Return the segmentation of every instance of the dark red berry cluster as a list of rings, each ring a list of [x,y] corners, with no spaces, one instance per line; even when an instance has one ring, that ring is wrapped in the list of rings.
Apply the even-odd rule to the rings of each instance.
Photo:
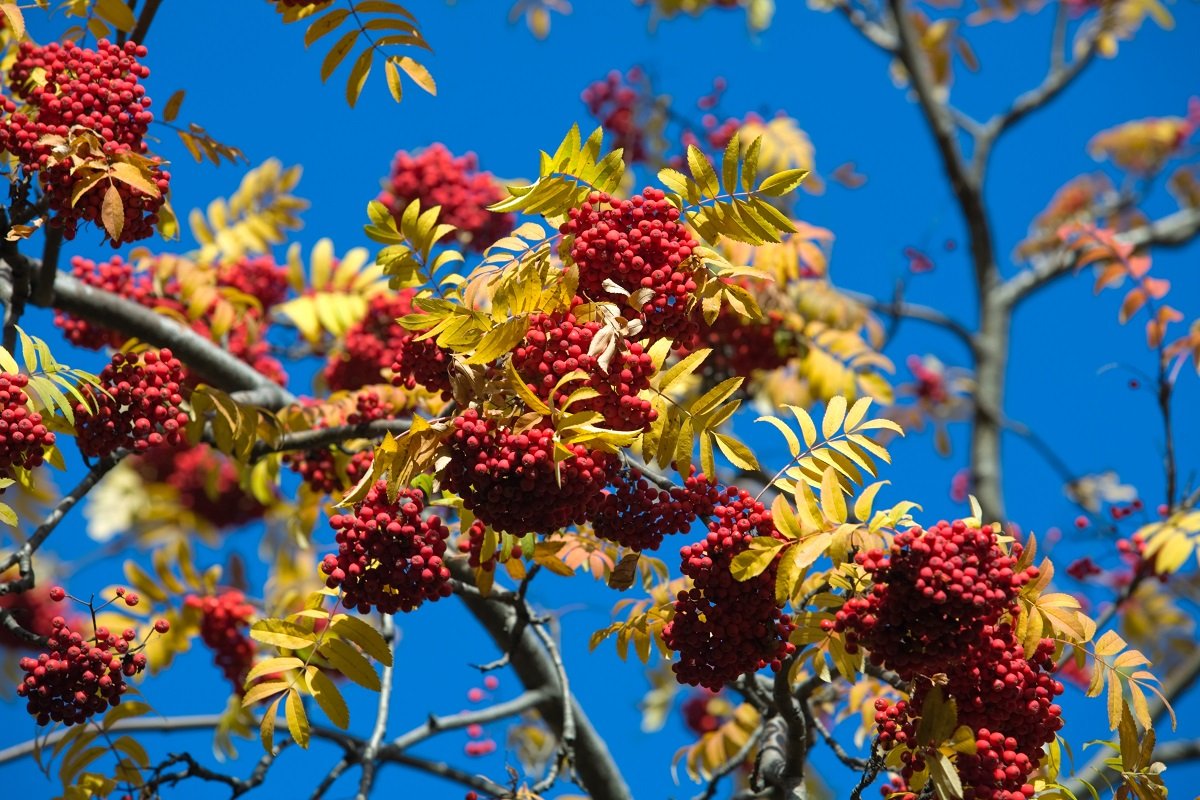
[[[447,489],[461,496],[465,507],[496,530],[521,535],[532,532],[547,534],[573,524],[583,523],[594,515],[606,487],[615,473],[617,461],[613,455],[578,444],[567,446],[572,455],[555,464],[555,428],[548,423],[536,425],[519,433],[481,417],[476,409],[469,409],[453,420],[453,431],[449,439],[450,458],[441,476]]]
[[[413,305],[414,290],[406,289],[396,294],[378,294],[369,301],[368,309],[362,320],[348,330],[339,350],[330,355],[324,370],[325,383],[333,390],[351,390],[385,382],[384,371],[390,367],[394,372],[393,383],[412,389],[419,384],[433,391],[449,390],[448,362],[445,354],[431,341],[412,342],[415,334],[397,323],[397,319],[417,312]]]
[[[37,172],[48,206],[56,212],[50,223],[62,228],[64,238],[73,239],[80,221],[99,223],[105,191],[114,186],[122,199],[124,225],[113,247],[151,236],[169,186],[170,174],[155,167],[153,180],[160,195],[147,194],[123,181],[101,180],[75,199],[76,177],[72,175],[73,163],[68,159],[52,164],[53,144],[43,138],[49,136],[69,137],[73,128],[84,127],[98,136],[108,157],[124,153],[140,155],[146,153],[145,133],[153,118],[142,82],[150,70],[138,61],[146,56],[146,47],[128,41],[122,46],[100,39],[95,50],[84,48],[73,42],[52,42],[42,47],[27,40],[21,43],[9,74],[10,89],[21,104],[3,99],[4,120],[0,127],[0,147],[14,155],[27,172]]]
[[[235,261],[220,265],[217,279],[218,285],[234,288],[256,299],[264,312],[283,302],[287,295],[289,285],[287,269],[275,263],[274,259],[268,256],[251,257],[245,256]]]
[[[28,406],[29,398],[24,390],[28,385],[28,376],[21,374],[0,373],[0,476],[12,477],[16,468],[33,469],[43,464],[45,449],[55,444],[55,435],[47,429],[40,414],[31,410]]]
[[[944,373],[940,370],[931,368],[920,356],[912,355],[907,360],[907,366],[917,380],[914,391],[919,400],[930,405],[937,405],[944,404],[949,398],[949,394]]]
[[[757,321],[747,320],[727,305],[723,305],[717,317],[711,325],[698,318],[696,334],[675,349],[681,357],[701,348],[710,348],[712,352],[701,367],[700,374],[707,384],[715,384],[728,378],[738,376],[750,378],[760,371],[771,371],[785,366],[791,357],[799,354],[797,343],[787,335],[783,328],[783,315],[777,311],[768,311]]]
[[[613,146],[622,149],[626,162],[635,163],[646,160],[648,153],[644,123],[639,119],[649,100],[635,85],[643,82],[645,75],[639,67],[633,67],[623,76],[618,70],[611,71],[604,80],[594,82],[585,89],[581,96],[589,111],[614,138]]]
[[[142,296],[148,292],[147,281],[135,279],[134,266],[117,255],[107,262],[97,263],[79,256],[71,258],[72,273],[74,277],[87,285],[102,291],[139,302],[143,302]],[[66,339],[74,345],[97,350],[105,346],[119,348],[128,337],[116,330],[102,327],[84,319],[62,311],[55,311],[55,325],[62,329]]]
[[[688,532],[697,518],[710,516],[721,497],[716,482],[702,475],[691,475],[684,480],[684,485],[665,490],[652,485],[637,470],[627,470],[613,479],[613,489],[607,490],[592,520],[593,530],[597,536],[634,550],[657,550],[665,536]]]
[[[214,596],[189,595],[184,599],[187,606],[198,610],[201,614],[200,633],[202,640],[214,653],[215,662],[232,685],[234,692],[241,694],[255,656],[255,645],[246,632],[256,611],[241,591],[229,590]]]
[[[759,536],[781,537],[768,510],[745,491],[727,487],[714,508],[707,538],[681,549],[681,572],[692,579],[693,588],[679,592],[674,605],[674,617],[663,629],[663,641],[680,655],[672,667],[679,682],[718,691],[728,682],[769,665],[778,670],[784,657],[796,650],[788,638],[795,627],[789,615],[782,613],[775,599],[776,566],[747,581],[737,581],[730,570],[733,558],[748,547],[750,540]]]
[[[602,193],[592,193],[584,204],[569,211],[569,218],[560,228],[561,233],[570,237],[569,255],[579,268],[579,292],[592,301],[612,301],[624,306],[627,299],[604,284],[609,280],[636,299],[634,310],[645,324],[645,332],[654,337],[684,340],[693,333],[695,324],[691,307],[696,289],[695,270],[688,259],[698,244],[681,222],[679,209],[669,202],[661,190],[649,188],[627,200],[618,200]]]
[[[536,313],[529,317],[529,328],[524,339],[512,352],[512,364],[533,393],[561,408],[571,393],[583,387],[594,389],[596,396],[571,404],[571,412],[593,411],[602,414],[604,427],[619,430],[644,430],[658,417],[649,401],[638,396],[641,391],[649,388],[649,379],[654,371],[652,360],[637,342],[624,342],[605,367],[599,359],[603,352],[591,354],[592,342],[604,326],[596,321],[580,323],[572,313],[559,311],[550,314]],[[561,378],[578,369],[587,374],[585,381],[573,380],[559,385]],[[576,298],[575,306],[583,301]]]
[[[241,487],[237,468],[229,458],[205,444],[189,445],[184,443],[174,447],[156,447],[130,459],[129,463],[145,481],[165,484],[175,490],[179,504],[197,518],[205,521],[219,531],[236,528],[262,517],[267,508]]]
[[[185,427],[190,419],[182,409],[183,366],[168,349],[145,351],[137,354],[117,353],[99,376],[100,392],[87,387],[88,402],[77,404],[75,411],[77,436],[80,449],[87,456],[107,456],[120,449],[142,452],[158,446],[177,446],[183,443]]]
[[[145,655],[136,651],[137,633],[130,628],[118,636],[101,627],[96,629],[93,637],[88,638],[72,630],[62,616],[53,618],[47,651],[34,658],[22,658],[18,665],[26,673],[16,692],[27,701],[27,710],[40,726],[59,721],[66,726],[84,723],[93,716],[119,704],[128,689],[125,679],[142,672],[147,664]],[[168,629],[167,621],[159,619],[154,628],[163,633]]]
[[[935,689],[956,702],[958,722],[974,730],[977,740],[976,754],[959,753],[955,764],[969,800],[1025,800],[1034,793],[1028,778],[1039,764],[1043,747],[1061,726],[1061,708],[1053,701],[1064,689],[1053,677],[1055,643],[1045,638],[1029,659],[1005,617],[1015,615],[1020,588],[1039,574],[1035,567],[1016,570],[1021,550],[1018,544],[1005,554],[991,526],[976,528],[961,521],[942,522],[926,531],[915,527],[896,536],[889,551],[872,550],[855,557],[875,582],[869,596],[849,599],[833,620],[822,622],[822,628],[845,632],[848,651],[865,645],[873,662],[894,671],[914,685],[909,699],[892,703],[882,698],[875,702],[879,743],[887,750],[902,744],[900,775],[905,784],[926,767],[926,754],[942,743],[919,740],[921,712],[930,693]]]
[[[1023,645],[1017,642],[1009,623],[985,626],[976,639],[958,648],[965,658],[957,662],[938,680],[939,690],[956,701],[958,722],[975,731],[976,753],[958,753],[955,765],[968,800],[1028,800],[1036,791],[1028,779],[1039,764],[1045,747],[1062,727],[1062,709],[1054,700],[1065,688],[1053,676],[1055,643],[1049,639],[1043,640],[1031,658],[1025,659]],[[880,745],[887,749],[903,744],[901,778],[906,782],[926,767],[926,753],[941,743],[919,740],[921,709],[936,683],[927,676],[917,678],[910,700],[891,703],[884,699],[876,700],[876,720]]]
[[[514,215],[489,211],[487,207],[503,199],[505,195],[491,173],[479,171],[476,155],[472,153],[456,157],[442,144],[436,143],[415,154],[401,151],[396,154],[386,188],[379,198],[398,219],[412,200],[419,200],[422,211],[440,205],[439,222],[450,224],[466,235],[468,246],[479,252],[510,232],[514,224]]]
[[[698,737],[717,730],[723,721],[722,717],[713,711],[713,700],[719,697],[719,693],[704,688],[691,693],[681,706],[681,713],[686,727]]]
[[[435,515],[422,516],[425,495],[418,489],[401,489],[394,504],[388,501],[386,481],[379,481],[350,513],[331,516],[330,525],[337,533],[338,553],[326,555],[321,566],[330,588],[345,590],[343,605],[366,613],[373,609],[386,614],[413,611],[426,600],[435,601],[451,594],[450,573],[444,561],[448,531],[442,519]]]
[[[824,627],[844,633],[848,648],[852,653],[860,643],[869,649],[872,662],[885,665],[906,680],[945,671],[951,666],[947,661],[961,657],[962,643],[974,640],[985,626],[993,625],[1008,611],[1022,586],[1039,575],[1036,566],[1015,571],[1022,547],[1014,545],[1011,554],[1002,550],[991,527],[973,528],[960,521],[942,522],[926,531],[917,526],[898,534],[887,552],[876,549],[855,556],[875,583],[867,597],[851,598]]]

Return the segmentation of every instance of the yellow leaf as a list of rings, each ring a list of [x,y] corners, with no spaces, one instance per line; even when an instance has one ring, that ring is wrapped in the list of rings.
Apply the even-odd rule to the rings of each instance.
[[[349,105],[352,109],[359,98],[371,70],[374,48],[370,47],[363,50],[355,62],[348,77],[346,87],[346,98]]]
[[[290,734],[295,742],[302,748],[307,749],[309,742],[310,729],[307,717],[299,691],[290,691],[287,697],[286,706],[286,718]]]
[[[336,685],[326,674],[316,667],[310,666],[306,672],[307,683],[312,695],[322,710],[333,724],[342,729],[347,729],[349,722],[349,711],[345,701]]]
[[[125,224],[123,202],[119,191],[113,183],[106,189],[102,204],[101,219],[105,231],[114,242],[119,240]]]
[[[431,95],[436,96],[437,92],[436,82],[426,67],[410,57],[403,56],[396,59],[397,64],[418,86]]]
[[[825,470],[822,476],[820,496],[821,508],[826,518],[832,521],[840,523],[846,521],[847,509],[844,495],[835,469],[831,467]]]

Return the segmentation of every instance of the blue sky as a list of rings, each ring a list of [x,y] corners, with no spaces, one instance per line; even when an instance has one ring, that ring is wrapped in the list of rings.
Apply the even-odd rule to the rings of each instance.
[[[378,74],[372,75],[357,109],[346,109],[340,73],[324,86],[319,83],[320,47],[304,52],[301,26],[282,27],[267,3],[164,4],[149,39],[150,91],[160,105],[178,87],[189,90],[180,119],[201,123],[218,138],[242,148],[254,165],[269,157],[305,165],[298,193],[313,202],[296,240],[305,246],[331,236],[340,252],[364,244],[365,204],[376,195],[395,151],[444,142],[453,152],[476,151],[484,168],[506,177],[533,173],[538,149],[553,147],[572,123],[590,124],[578,93],[610,70],[643,64],[682,105],[708,91],[716,74],[729,80],[723,113],[783,109],[798,119],[815,144],[821,172],[853,160],[869,182],[857,192],[833,186],[822,196],[801,198],[798,215],[837,234],[830,274],[837,285],[886,297],[905,271],[904,246],[926,247],[935,255],[936,271],[912,280],[910,298],[973,319],[966,255],[940,251],[944,239],[963,241],[962,226],[919,112],[891,82],[886,58],[860,40],[840,16],[809,11],[800,1],[782,2],[771,30],[749,37],[738,13],[672,21],[648,34],[646,12],[623,0],[577,0],[574,15],[556,18],[549,41],[536,42],[523,27],[505,25],[506,1],[460,0],[455,6],[429,0],[412,5],[437,53],[427,60],[440,85],[437,99],[409,87],[402,105],[393,104]],[[1153,369],[1140,325],[1117,326],[1118,291],[1093,298],[1090,279],[1064,279],[1027,304],[1016,318],[1007,411],[1033,427],[1080,474],[1112,468],[1141,489],[1152,509],[1162,495],[1161,438],[1150,393],[1129,390],[1126,372],[1100,370],[1110,363]],[[1115,62],[1098,62],[1055,106],[1020,125],[998,148],[987,192],[1003,257],[1024,234],[1029,221],[1066,180],[1097,167],[1084,150],[1095,132],[1130,119],[1183,113],[1188,97],[1200,94],[1200,51],[1195,47],[1200,7],[1191,1],[1174,7],[1179,30],[1167,34],[1149,23]],[[690,739],[675,719],[659,734],[641,734],[637,702],[647,686],[637,663],[621,665],[607,645],[589,655],[586,638],[608,622],[614,594],[581,577],[534,587],[533,600],[562,613],[564,653],[578,695],[641,798],[691,797],[699,787],[672,782],[670,756]],[[463,708],[479,674],[469,666],[495,657],[494,647],[452,600],[399,620],[403,632],[389,735],[400,734],[432,712],[449,713]],[[953,94],[966,112],[983,119],[1042,78],[1046,66],[1052,14],[1045,10],[1016,24],[966,29],[983,67],[978,75],[959,73]],[[911,498],[924,505],[926,520],[965,513],[948,499],[949,477],[965,464],[965,437],[958,429],[951,458],[937,458],[927,435],[896,444],[887,499]],[[1022,441],[1006,441],[1008,513],[1028,531],[1060,526],[1072,537],[1074,512],[1052,471]],[[200,647],[168,674],[141,686],[153,706],[168,715],[220,710],[219,676]],[[173,161],[173,203],[181,216],[236,187],[241,169],[194,164],[170,132],[159,128],[161,154]],[[309,790],[337,754],[316,746],[309,754],[286,753],[261,793],[293,797]],[[1174,303],[1192,315],[1200,313],[1200,250],[1194,247],[1156,257],[1154,273],[1172,279]],[[932,353],[954,365],[965,355],[951,338],[908,321],[887,351],[902,370],[906,355]],[[1183,410],[1197,405],[1196,375],[1188,368],[1180,382],[1178,439],[1184,483],[1194,476],[1200,428]],[[461,755],[466,736],[451,733],[423,749],[494,777],[503,776],[503,727],[493,726],[502,752],[475,762]],[[390,767],[381,777],[379,791],[411,790],[427,797],[461,797],[453,786]],[[1102,712],[1080,706],[1075,693],[1068,701],[1068,738],[1076,745],[1103,734]],[[27,762],[0,768],[0,779],[47,798],[54,791]],[[1,747],[32,736],[33,727],[15,704],[0,705]],[[88,545],[78,513],[61,528],[47,549],[65,557]],[[111,563],[72,575],[71,588],[85,593],[115,580],[117,567]],[[844,794],[851,776],[818,748],[816,770]],[[1060,546],[1064,565],[1081,552],[1111,551],[1111,543],[1087,537]],[[181,735],[152,749],[209,752],[205,735]],[[107,258],[95,232],[84,231],[66,253]],[[178,797],[222,797],[213,786],[192,782],[175,790]],[[55,341],[48,314],[34,313],[25,322],[30,331]],[[353,726],[365,730],[371,709],[366,697],[352,702]],[[752,434],[764,464],[778,454],[776,439]],[[1198,776],[1182,769],[1169,772],[1168,784],[1182,792]],[[254,539],[242,533],[227,544],[255,560]],[[353,770],[328,796],[352,796],[357,778]],[[501,673],[500,699],[519,692],[515,679]],[[63,349],[63,360],[94,367],[96,359]],[[1171,200],[1160,195],[1147,208],[1154,215],[1170,212]],[[1197,703],[1182,703],[1183,733]],[[296,371],[291,388],[304,391],[308,375]],[[246,741],[242,751],[253,759],[258,744]],[[49,27],[34,25],[34,35],[47,39]]]

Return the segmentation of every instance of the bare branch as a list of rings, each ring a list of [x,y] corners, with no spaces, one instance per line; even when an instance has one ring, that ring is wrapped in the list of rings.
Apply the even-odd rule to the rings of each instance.
[[[41,546],[71,509],[120,461],[124,453],[119,453],[114,456],[99,461],[68,494],[61,499],[28,539],[0,565],[0,574],[14,566],[18,566],[20,576],[16,581],[0,582],[0,596],[13,592],[23,592],[33,587],[35,579],[32,568],[32,556]]]
[[[850,0],[835,0],[834,7],[843,14],[853,27],[866,39],[881,50],[889,54],[894,53],[897,47],[897,39],[895,33],[880,23],[872,20],[860,9],[852,5]]]
[[[545,687],[524,692],[514,699],[482,709],[441,717],[431,715],[425,723],[394,739],[387,747],[399,750],[405,750],[442,732],[458,729],[477,724],[481,725],[520,714],[554,697],[556,693]]]
[[[511,666],[527,690],[558,685],[557,669],[554,661],[527,626],[519,635],[513,635],[517,611],[507,603],[494,601],[468,593],[459,593],[460,599],[488,632],[501,650],[511,654]],[[578,703],[572,698],[571,714],[575,729],[575,763],[581,784],[593,800],[631,800],[631,794],[621,771],[614,762],[605,742],[595,729]],[[562,739],[564,727],[563,703],[555,696],[537,705],[538,711],[553,731]],[[453,560],[449,565],[455,578],[462,584],[473,584],[470,568],[462,560]]]
[[[355,439],[372,439],[381,437],[388,433],[403,433],[411,427],[411,419],[384,419],[358,424],[313,429],[285,435],[273,445],[265,441],[259,441],[252,452],[252,459],[257,459],[270,453],[274,453],[317,449]]]
[[[377,702],[377,708],[375,724],[370,738],[363,749],[359,758],[362,768],[362,772],[356,800],[367,800],[374,782],[377,764],[376,757],[379,753],[382,741],[386,733],[388,717],[393,686],[393,659],[382,669],[381,688]],[[387,641],[390,649],[394,650],[396,629],[392,615],[383,615],[382,634]]]
[[[945,329],[961,340],[974,355],[977,349],[975,335],[966,325],[931,307],[910,303],[898,298],[892,301],[884,301],[863,293],[845,290],[841,290],[843,294],[860,303],[875,312],[897,318],[905,318],[921,321]]]

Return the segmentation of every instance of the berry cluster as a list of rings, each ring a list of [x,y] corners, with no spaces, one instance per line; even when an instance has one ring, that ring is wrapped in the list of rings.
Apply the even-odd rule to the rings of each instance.
[[[224,264],[219,267],[217,281],[218,285],[233,288],[255,298],[264,312],[283,302],[287,295],[289,286],[286,268],[276,264],[270,256],[251,257],[245,256],[236,261]]]
[[[639,106],[643,104],[642,95],[633,85],[643,82],[644,74],[640,68],[634,66],[623,77],[619,71],[611,71],[604,80],[594,82],[585,89],[581,96],[589,111],[614,138],[614,147],[623,149],[624,158],[630,163],[637,163],[646,160],[648,153],[645,130],[638,118]]]
[[[597,536],[637,551],[658,549],[665,536],[688,532],[697,518],[710,516],[721,496],[716,483],[702,474],[687,477],[683,485],[664,490],[652,485],[636,470],[629,470],[615,477],[612,490],[607,490],[592,520],[593,530]]]
[[[875,582],[866,598],[853,598],[822,628],[844,632],[848,651],[865,645],[873,662],[894,671],[914,686],[910,699],[894,703],[882,698],[875,702],[879,742],[886,750],[901,744],[902,786],[926,767],[926,753],[941,743],[919,740],[921,710],[934,687],[956,702],[958,722],[976,731],[977,753],[957,755],[956,767],[970,800],[1026,800],[1034,791],[1027,779],[1039,763],[1043,747],[1061,726],[1061,709],[1053,700],[1064,688],[1054,677],[1054,640],[1044,639],[1029,659],[1005,617],[1014,614],[1020,587],[1039,576],[1035,567],[1016,570],[1021,550],[1017,544],[1010,555],[1003,552],[991,527],[974,528],[961,521],[940,523],[926,531],[916,527],[897,535],[888,553],[875,549],[855,557]]]
[[[1014,571],[1022,548],[1015,544],[1010,555],[1001,550],[991,527],[973,528],[960,521],[942,522],[926,531],[916,526],[896,536],[888,553],[877,549],[856,555],[856,560],[872,578],[875,584],[867,597],[851,598],[824,627],[844,633],[848,650],[853,653],[860,642],[869,649],[873,663],[886,665],[907,681],[919,674],[930,675],[947,670],[949,661],[962,651],[962,643],[974,640],[986,626],[993,625],[1008,611],[1022,586],[1039,575],[1036,566]]]
[[[231,683],[235,692],[241,694],[255,655],[255,644],[245,632],[255,613],[254,607],[247,602],[242,592],[231,589],[215,596],[188,595],[185,599],[186,606],[196,609],[201,613],[200,634],[205,644],[213,650],[216,664]]]
[[[137,633],[128,628],[119,637],[101,626],[90,639],[72,630],[62,616],[53,618],[47,651],[34,658],[20,659],[19,667],[26,673],[16,693],[27,700],[27,710],[41,726],[57,721],[67,726],[84,723],[93,716],[119,704],[128,689],[125,679],[141,673],[147,664],[145,654],[134,652]],[[155,630],[162,633],[170,628],[165,620],[155,622]]]
[[[714,384],[731,377],[739,376],[750,378],[758,371],[771,371],[785,366],[793,355],[798,354],[798,348],[792,343],[783,343],[783,315],[776,311],[767,312],[762,319],[755,321],[746,320],[728,305],[723,305],[712,325],[698,319],[698,329],[690,339],[676,347],[676,352],[682,356],[699,349],[710,348],[712,352],[702,366],[700,373],[706,384]]]
[[[915,387],[914,392],[921,402],[931,405],[936,406],[946,403],[949,398],[949,393],[944,372],[929,365],[920,357],[913,355],[908,358],[907,365],[917,381]]]
[[[179,505],[197,518],[205,521],[218,530],[227,530],[239,527],[262,517],[266,509],[255,497],[241,488],[237,468],[229,458],[205,444],[189,445],[185,443],[174,447],[156,447],[130,459],[130,464],[145,481],[166,484],[175,490]]]
[[[325,383],[333,390],[352,390],[384,381],[384,371],[390,367],[393,372],[392,383],[412,389],[419,384],[433,391],[449,392],[448,360],[446,354],[431,340],[413,341],[414,334],[397,323],[396,319],[418,312],[413,304],[414,290],[406,289],[396,294],[380,294],[371,299],[363,319],[347,331],[340,349],[329,357],[324,370]]]
[[[87,402],[76,405],[76,430],[81,451],[87,456],[105,457],[120,449],[142,452],[162,445],[179,446],[184,440],[184,429],[190,418],[182,409],[183,366],[168,349],[145,351],[139,354],[116,353],[100,375],[100,391],[87,389]]]
[[[719,697],[719,693],[706,689],[693,692],[681,705],[681,713],[686,727],[698,736],[715,731],[721,724],[723,720],[713,709],[713,700]]]
[[[782,658],[796,651],[788,637],[795,628],[789,615],[782,613],[775,599],[775,565],[747,581],[737,581],[730,572],[733,558],[748,547],[750,540],[758,536],[781,537],[768,510],[745,491],[730,487],[722,491],[705,539],[681,549],[681,572],[692,579],[693,587],[679,593],[674,604],[674,618],[663,627],[663,641],[680,655],[672,667],[679,682],[719,691],[725,683],[769,665],[779,670]]]
[[[12,477],[15,468],[32,469],[43,464],[45,449],[55,444],[55,435],[47,429],[40,414],[29,409],[27,395],[24,390],[28,385],[28,376],[21,374],[0,373],[0,476]]]
[[[10,88],[23,105],[19,106],[7,99],[2,101],[5,118],[0,127],[0,147],[14,155],[27,172],[37,172],[48,206],[57,213],[50,223],[62,228],[65,239],[73,239],[79,222],[100,222],[103,199],[110,186],[116,188],[122,201],[124,223],[113,247],[151,236],[169,185],[170,174],[155,167],[153,176],[159,195],[145,193],[124,181],[99,181],[75,198],[77,178],[73,175],[74,163],[69,159],[53,160],[53,144],[43,137],[51,136],[68,137],[75,128],[86,128],[100,138],[107,159],[124,154],[142,155],[146,152],[145,133],[153,118],[142,82],[150,71],[137,60],[146,57],[146,47],[130,42],[120,46],[101,39],[93,51],[72,42],[52,42],[42,47],[26,40],[20,44],[14,64],[9,71]]]
[[[978,638],[960,650],[966,657],[949,668],[940,690],[957,701],[957,721],[975,731],[976,753],[959,753],[955,764],[965,789],[964,797],[974,800],[1026,800],[1034,794],[1034,787],[1027,779],[1040,763],[1044,747],[1062,726],[1062,708],[1053,701],[1065,688],[1053,678],[1055,642],[1044,639],[1031,658],[1025,659],[1023,646],[1017,642],[1009,624],[984,627]],[[899,774],[906,782],[926,767],[925,750],[941,743],[919,740],[920,710],[935,684],[929,677],[918,678],[910,700],[892,704],[883,699],[875,701],[880,744],[887,750],[899,744],[908,746],[900,758],[904,765]]]
[[[97,263],[79,256],[71,258],[72,275],[81,282],[104,292],[145,304],[144,298],[149,292],[148,282],[135,280],[134,266],[116,255],[108,262]],[[98,350],[103,347],[119,348],[128,337],[114,329],[109,329],[62,311],[55,311],[55,325],[62,330],[67,341],[77,346]]]
[[[650,387],[649,378],[654,370],[651,358],[638,343],[629,342],[610,355],[611,360],[606,364],[601,360],[604,352],[592,354],[593,342],[604,326],[596,321],[580,323],[571,312],[555,312],[551,314],[535,313],[529,317],[529,328],[524,339],[512,352],[512,365],[534,394],[561,408],[571,393],[586,386],[598,394],[571,405],[571,412],[593,411],[602,414],[605,427],[621,430],[643,430],[658,417],[649,401],[638,397],[639,393]],[[569,381],[559,386],[559,381],[574,370],[581,370],[588,375],[585,382]],[[575,298],[577,305],[583,302],[581,298]]]
[[[413,611],[426,600],[435,601],[451,594],[450,573],[444,562],[448,531],[440,517],[432,515],[423,518],[424,496],[420,490],[406,489],[400,491],[394,504],[388,501],[386,481],[379,481],[351,513],[331,516],[330,525],[337,533],[338,553],[326,556],[321,566],[330,588],[344,590],[343,604],[364,614],[373,609],[386,614]]]
[[[569,219],[560,226],[560,233],[569,236],[569,255],[579,268],[579,292],[590,300],[622,303],[622,296],[604,284],[609,280],[628,293],[649,335],[682,341],[694,333],[695,326],[691,305],[697,287],[694,268],[688,259],[698,244],[680,221],[680,211],[667,200],[661,190],[649,188],[627,200],[617,200],[606,194],[592,193],[581,207],[569,210]]]
[[[477,159],[473,152],[456,158],[443,144],[436,143],[414,155],[404,151],[396,153],[388,183],[379,198],[398,220],[407,205],[419,199],[422,210],[440,205],[439,222],[450,224],[466,235],[468,246],[480,252],[513,229],[514,215],[491,212],[487,207],[505,198],[504,193],[490,173],[478,171]]]
[[[494,529],[518,535],[529,533],[550,533],[569,525],[582,523],[593,516],[602,498],[602,491],[615,473],[617,461],[613,455],[578,444],[566,446],[573,454],[556,464],[554,459],[555,431],[551,424],[539,424],[518,433],[481,417],[476,409],[469,409],[453,420],[453,431],[449,439],[450,459],[441,476],[447,489],[461,496],[465,507]]]

